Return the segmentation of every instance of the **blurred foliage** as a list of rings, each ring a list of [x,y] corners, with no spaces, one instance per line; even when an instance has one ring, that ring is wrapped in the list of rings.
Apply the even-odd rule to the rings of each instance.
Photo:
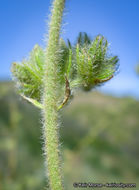
[[[25,102],[20,101],[19,97],[14,92],[12,83],[7,82],[3,83],[0,83],[0,190],[13,190],[32,189],[34,190],[43,189],[44,185],[43,160],[41,148],[41,141],[40,139],[41,135],[40,128],[40,124],[38,120],[39,116],[38,111],[33,108],[30,104],[26,104]]]
[[[79,92],[69,106],[65,107],[61,112],[62,121],[60,129],[60,137],[62,154],[64,173],[64,182],[67,190],[75,189],[73,186],[73,182],[87,182],[104,183],[108,182],[137,183],[139,180],[139,167],[138,163],[139,157],[139,151],[138,147],[139,141],[138,135],[139,131],[139,102],[130,97],[122,98],[116,98],[109,96],[103,95],[97,92],[93,92],[87,93]],[[13,84],[10,82],[1,82],[0,85],[0,190],[43,190],[46,185],[45,180],[43,158],[41,124],[39,110],[25,101],[21,101],[21,98],[14,92]],[[139,189],[138,187],[132,189]]]
[[[138,63],[135,68],[136,73],[139,75],[139,63]]]

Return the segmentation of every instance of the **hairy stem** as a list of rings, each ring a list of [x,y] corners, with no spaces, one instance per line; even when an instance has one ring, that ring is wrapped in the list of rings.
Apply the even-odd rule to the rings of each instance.
[[[49,34],[48,43],[46,51],[46,60],[44,81],[43,103],[43,113],[45,132],[44,130],[45,142],[45,147],[47,158],[46,156],[48,172],[50,187],[53,190],[63,190],[61,171],[59,152],[58,127],[58,110],[57,106],[58,102],[58,90],[59,92],[58,83],[58,46],[60,33],[63,11],[65,3],[65,0],[54,0],[52,7],[51,13],[51,17],[49,25]]]

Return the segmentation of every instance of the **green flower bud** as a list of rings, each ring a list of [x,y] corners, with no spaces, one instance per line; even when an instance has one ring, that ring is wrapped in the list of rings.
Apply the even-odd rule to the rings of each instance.
[[[77,44],[76,48],[76,52],[77,72],[77,78],[79,79],[81,87],[85,90],[89,90],[94,87],[107,81],[112,78],[114,74],[117,69],[117,64],[118,60],[117,56],[110,56],[108,53],[108,43],[106,39],[103,36],[99,35],[90,43],[85,43],[81,45],[79,44]]]

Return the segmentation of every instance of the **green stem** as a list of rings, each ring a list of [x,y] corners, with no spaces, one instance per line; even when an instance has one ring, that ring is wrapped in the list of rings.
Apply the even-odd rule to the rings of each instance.
[[[64,6],[65,4],[65,0],[54,0],[52,7],[51,14],[51,18],[49,26],[49,32],[48,45],[46,51],[46,60],[44,82],[43,103],[43,109],[44,125],[45,129],[44,133],[45,139],[45,147],[47,158],[46,156],[48,173],[49,178],[50,188],[53,190],[63,190],[61,171],[61,167],[59,153],[58,124],[58,116],[59,118],[57,105],[58,103],[58,90],[59,92],[58,83],[58,48],[60,32],[61,25]]]

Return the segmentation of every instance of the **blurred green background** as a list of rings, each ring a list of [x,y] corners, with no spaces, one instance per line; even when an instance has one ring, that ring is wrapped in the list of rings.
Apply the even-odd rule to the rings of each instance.
[[[131,97],[119,98],[101,94],[100,92],[94,91],[89,93],[78,92],[69,105],[65,107],[61,113],[62,123],[61,121],[59,134],[61,145],[61,149],[62,153],[61,157],[63,165],[65,190],[70,190],[75,189],[72,184],[75,182],[85,182],[104,183],[108,182],[125,183],[136,183],[138,187],[128,189],[139,189],[138,185],[139,177],[139,166],[138,162],[139,158],[139,148],[138,150],[139,139],[138,135],[139,129],[139,102]],[[4,82],[0,82],[0,190],[41,190],[49,189],[45,175],[44,157],[42,149],[43,145],[41,119],[41,115],[38,109],[29,104],[18,95],[12,82]],[[111,190],[116,188],[107,188]]]

